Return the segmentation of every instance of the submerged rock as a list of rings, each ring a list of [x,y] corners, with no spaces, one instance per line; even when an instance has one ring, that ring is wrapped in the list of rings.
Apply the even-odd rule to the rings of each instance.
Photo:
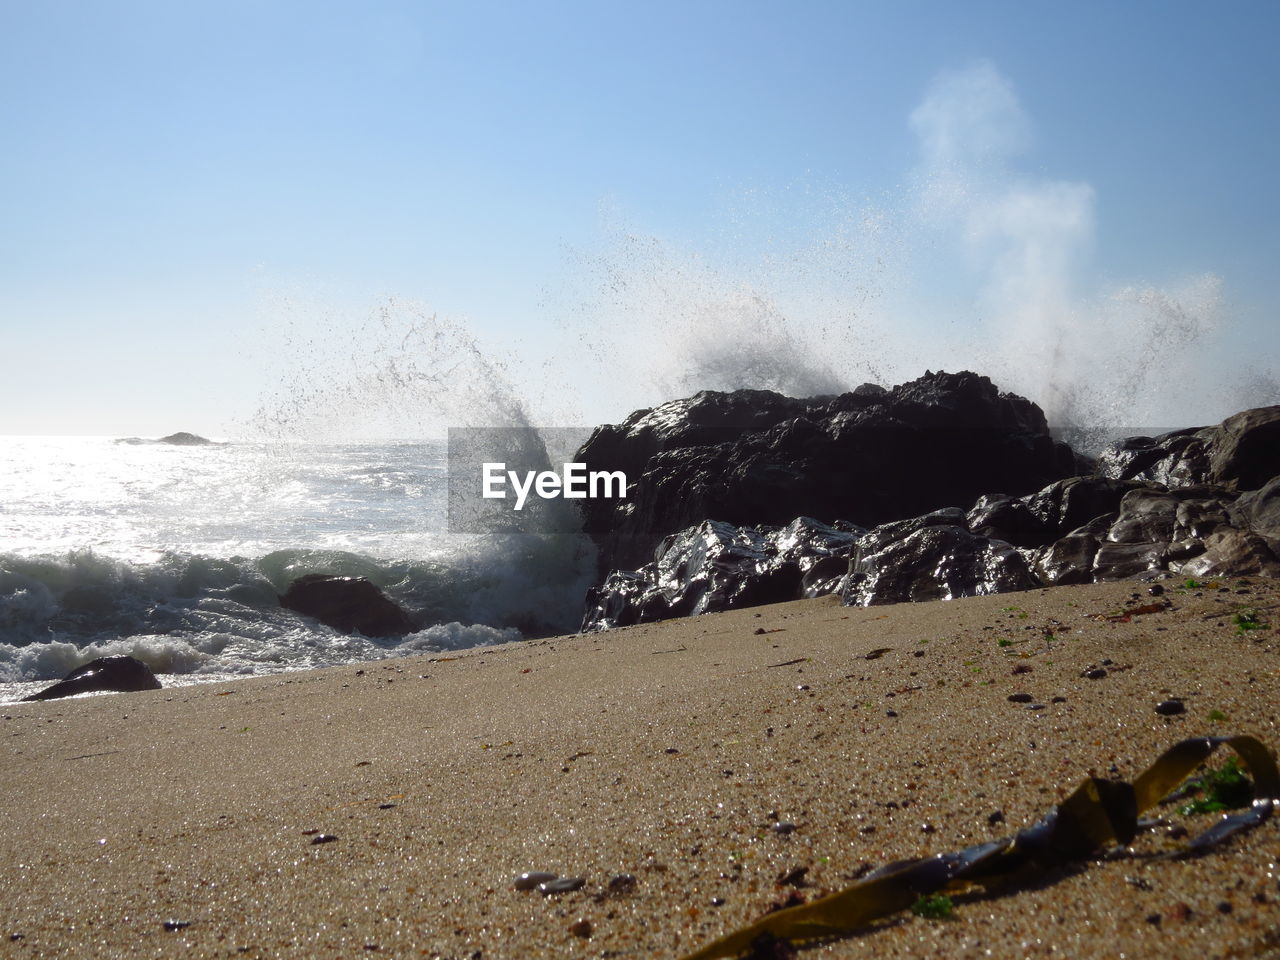
[[[128,692],[161,688],[161,684],[147,665],[130,656],[113,656],[96,659],[69,672],[62,680],[43,690],[24,698],[24,702],[41,701],[67,697],[90,692]]]
[[[402,636],[416,629],[408,615],[375,585],[365,578],[309,574],[293,581],[286,592],[279,598],[282,606],[315,619],[344,633],[360,633],[367,637]]]
[[[215,442],[203,437],[187,432],[178,432],[158,439],[156,442],[165,444],[186,446],[207,445],[213,445]]]

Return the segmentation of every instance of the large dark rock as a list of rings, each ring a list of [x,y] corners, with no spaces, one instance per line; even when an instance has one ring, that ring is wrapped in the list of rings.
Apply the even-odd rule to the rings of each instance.
[[[601,585],[589,591],[582,628],[583,632],[702,613],[741,608],[835,593],[846,574],[851,550],[862,531],[845,524],[830,526],[802,516],[785,527],[736,528],[720,521],[705,521],[664,539],[655,561],[635,571],[613,571]]]
[[[368,637],[402,636],[416,629],[408,615],[371,582],[363,578],[310,574],[294,580],[279,600],[282,606],[317,620],[344,633],[360,633]]]
[[[1100,475],[1126,480],[1130,479],[1176,487],[1208,484],[1225,486],[1234,491],[1257,490],[1280,473],[1280,405],[1242,411],[1211,427],[1185,429],[1153,437],[1133,437],[1119,442],[1099,458]]]
[[[845,519],[860,526],[871,526],[973,501],[993,491],[1013,496],[1034,492],[1052,481],[1084,472],[1085,466],[1066,446],[1051,439],[1042,411],[1027,399],[1000,392],[987,378],[968,372],[953,374],[938,372],[888,390],[867,387],[839,396],[797,400],[766,391],[706,392],[631,415],[621,425],[598,428],[576,456],[590,470],[622,470],[629,479],[628,499],[584,501],[584,528],[599,544],[601,570],[632,569],[650,561],[663,537],[711,518],[737,527],[782,526],[798,516]]]
[[[972,533],[962,525],[950,521],[947,510],[928,517],[914,529],[902,525],[905,536],[888,538],[874,531],[858,542],[842,592],[844,604],[864,606],[875,604],[950,599],[1029,589],[1040,585],[1024,557],[1009,543]]]
[[[1221,577],[1280,574],[1280,406],[1242,412],[1213,427],[1122,441],[1101,458],[1097,474],[1066,477],[1019,496],[996,474],[988,491],[863,530],[846,523],[837,532],[808,517],[793,521],[804,547],[792,555],[781,549],[779,528],[716,521],[695,522],[660,543],[655,560],[634,570],[615,571],[589,596],[586,630],[836,592],[857,605],[945,598],[1145,576]],[[704,395],[659,409],[664,415],[638,430],[654,443],[631,510],[643,516],[672,516],[701,509],[711,496],[737,491],[737,509],[767,491],[785,510],[787,477],[803,497],[827,495],[805,472],[839,445],[840,429],[808,417],[816,406],[872,408],[928,395],[927,410],[914,409],[915,424],[948,418],[950,391],[983,393],[983,377],[931,375],[890,392],[865,390],[833,400],[793,401],[770,394],[759,395],[769,418],[804,408],[806,414],[730,443],[658,449],[665,441],[696,434],[692,421],[735,410],[758,394]],[[899,486],[909,492],[898,503],[923,501],[923,480],[902,477],[909,466],[935,477],[940,464],[916,444],[929,434],[903,427],[863,436],[868,459],[896,450],[904,464],[874,460],[891,491],[867,490],[873,509],[850,516],[876,515]],[[1013,397],[1007,410],[1013,423],[1036,428],[1035,412]],[[951,433],[980,439],[976,449],[989,450],[1014,435]],[[790,459],[769,455],[762,445],[768,440],[791,452]],[[860,460],[844,471],[854,488],[863,478]],[[952,464],[960,464],[959,449],[938,437]],[[947,479],[937,482],[938,490],[965,489]],[[627,450],[617,432],[602,435]],[[757,501],[760,516],[772,515]],[[848,555],[847,574],[838,569]],[[1025,464],[1013,472],[1025,478]]]
[[[127,692],[162,688],[161,684],[147,665],[130,656],[113,656],[96,659],[69,672],[62,680],[43,690],[24,698],[24,702],[57,699],[90,692]]]

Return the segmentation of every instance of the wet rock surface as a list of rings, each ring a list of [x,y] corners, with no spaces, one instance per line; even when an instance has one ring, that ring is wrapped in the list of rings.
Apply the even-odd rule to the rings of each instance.
[[[836,593],[850,606],[938,599],[1140,577],[1172,576],[1199,579],[1250,575],[1280,576],[1280,406],[1241,412],[1216,426],[1123,440],[1101,455],[1093,472],[1054,479],[1035,491],[1008,494],[1029,475],[1025,464],[1014,467],[1009,484],[994,476],[990,489],[866,528],[847,518],[873,517],[891,509],[883,492],[872,495],[870,508],[799,517],[785,527],[737,524],[727,519],[702,520],[660,540],[651,561],[631,570],[615,570],[589,593],[583,631]],[[1039,411],[1024,400],[999,395],[984,377],[936,374],[884,393],[807,402],[835,407],[927,395],[945,408],[940,414],[913,408],[918,423],[947,418],[955,409],[946,405],[953,389],[971,403],[974,392],[997,406],[1006,401],[1008,421],[1034,439]],[[699,510],[708,502],[714,460],[730,472],[757,454],[757,437],[711,451],[678,451],[684,467],[653,477],[652,471],[667,467],[660,449],[635,488],[639,498],[677,495],[691,475],[683,471],[698,461],[686,509]],[[724,415],[751,399],[740,391],[722,406],[703,395],[631,417],[631,434],[598,433],[592,439],[634,452],[642,435],[658,449],[668,439],[706,438],[686,421],[705,406]],[[890,487],[908,466],[939,471],[936,460],[921,461],[905,439],[912,429],[869,443]],[[933,495],[921,493],[919,475],[899,503],[939,501],[981,474],[977,470],[955,484],[950,476],[938,480]],[[796,401],[765,395],[765,420],[800,410]],[[778,485],[770,510],[786,509],[783,475],[802,470],[795,458],[782,473],[768,474]],[[651,519],[662,511],[648,500],[634,507]],[[972,457],[990,456],[991,435],[984,436]],[[847,489],[860,490],[861,478],[855,465]],[[795,425],[760,435],[785,439]],[[800,482],[802,501],[817,488]],[[891,448],[905,464],[889,465]],[[952,447],[947,455],[953,463],[963,459]],[[827,435],[810,420],[805,430]]]
[[[43,690],[24,698],[24,702],[43,701],[92,692],[128,692],[161,688],[161,684],[147,665],[130,656],[114,656],[96,659],[69,672],[62,680]]]
[[[657,559],[635,571],[613,571],[602,585],[589,590],[582,629],[587,631],[829,594],[838,589],[845,579],[856,539],[865,531],[848,524],[827,525],[802,516],[783,528],[764,527],[740,528],[718,521],[706,521],[665,539],[659,549]]]
[[[887,390],[869,386],[838,396],[797,400],[766,391],[706,392],[631,414],[621,425],[599,427],[576,455],[591,470],[622,470],[630,481],[626,500],[585,500],[584,528],[599,545],[601,570],[633,569],[653,560],[663,538],[710,518],[738,527],[783,526],[799,515],[871,526],[973,501],[992,490],[1018,496],[1082,472],[1082,465],[1067,446],[1051,439],[1042,410],[1026,399],[1001,392],[988,378],[975,374],[937,372]]]
[[[358,632],[368,637],[402,636],[416,629],[408,615],[371,582],[363,578],[311,574],[295,579],[279,599],[282,606],[312,618],[345,633]]]

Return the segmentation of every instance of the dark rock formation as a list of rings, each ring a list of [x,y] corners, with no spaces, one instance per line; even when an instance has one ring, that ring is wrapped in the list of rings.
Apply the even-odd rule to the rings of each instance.
[[[654,561],[634,571],[616,571],[589,595],[584,631],[840,591],[845,603],[861,605],[979,595],[1050,585],[1094,582],[1148,575],[1202,578],[1253,575],[1280,576],[1280,440],[1274,433],[1280,423],[1280,406],[1242,412],[1216,426],[1122,441],[1100,458],[1098,474],[1065,478],[1021,496],[985,493],[966,511],[954,505],[864,529],[837,523],[838,530],[804,517],[785,528],[809,531],[802,548],[789,552],[779,546],[782,530],[707,521],[664,539]],[[845,576],[835,570],[844,556],[850,557]]]
[[[155,442],[173,445],[191,446],[204,445],[212,445],[213,442],[203,437],[187,432],[178,432],[161,438]]]
[[[408,615],[371,582],[363,578],[310,574],[294,580],[280,600],[282,606],[317,620],[344,633],[358,632],[368,637],[402,636],[416,629]]]
[[[180,432],[156,439],[149,439],[137,437],[120,438],[115,440],[116,444],[139,445],[163,444],[185,446],[224,445],[219,443],[188,432]]]
[[[1098,471],[1101,476],[1138,480],[1173,487],[1210,484],[1221,485],[1238,492],[1258,489],[1280,474],[1280,405],[1242,411],[1228,418],[1216,426],[1175,431],[1154,438],[1136,437],[1123,440],[1099,460]]]
[[[859,541],[841,594],[846,605],[862,605],[957,598],[1029,589],[1040,585],[1024,558],[1010,543],[969,532],[959,511],[941,511],[915,522],[898,525],[903,536],[890,536],[880,527]]]
[[[69,672],[62,680],[43,690],[24,698],[24,702],[41,701],[67,697],[90,692],[127,692],[162,688],[161,684],[147,665],[130,656],[114,656],[96,659]]]
[[[736,528],[723,522],[707,521],[664,539],[656,560],[636,571],[616,571],[589,593],[582,629],[586,631],[823,595],[833,592],[845,578],[853,545],[863,531],[845,524],[830,526],[802,516],[785,527]]]
[[[576,456],[590,470],[623,470],[630,481],[627,500],[585,500],[584,527],[601,548],[601,569],[633,568],[650,560],[663,537],[711,518],[736,526],[785,525],[797,516],[844,519],[865,527],[973,501],[984,493],[1025,494],[1085,469],[1068,447],[1051,439],[1042,412],[1033,402],[999,391],[987,378],[971,373],[938,373],[886,390],[867,386],[840,396],[797,400],[766,391],[706,392],[631,415],[621,425],[598,428]]]

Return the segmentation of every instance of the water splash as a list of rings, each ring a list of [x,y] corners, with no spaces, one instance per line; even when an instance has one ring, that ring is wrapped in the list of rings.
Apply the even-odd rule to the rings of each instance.
[[[334,310],[309,301],[284,298],[274,305],[278,363],[275,389],[265,396],[247,426],[251,434],[275,440],[328,440],[442,437],[448,427],[476,425],[526,427],[531,423],[526,401],[510,381],[507,359],[482,346],[473,331],[462,321],[444,317],[417,302],[388,299],[366,313]]]
[[[254,424],[272,436],[424,436],[450,426],[583,425],[620,419],[632,410],[703,389],[766,388],[798,396],[836,392],[868,380],[886,385],[917,377],[925,369],[972,369],[1041,404],[1053,424],[1101,430],[1205,423],[1277,396],[1269,374],[1237,359],[1229,378],[1222,377],[1223,354],[1241,350],[1221,279],[1210,271],[1171,280],[1104,283],[1094,257],[1095,237],[1106,226],[1105,208],[1091,183],[1031,173],[1024,159],[1036,131],[1012,81],[986,60],[936,76],[903,123],[917,138],[918,158],[901,191],[868,198],[810,176],[779,186],[749,185],[726,195],[718,221],[695,238],[662,236],[614,208],[604,209],[601,241],[568,253],[566,275],[540,306],[538,350],[503,352],[485,344],[466,324],[403,301],[388,301],[359,320],[298,310],[278,390],[264,402]]]
[[[580,281],[576,299],[561,293],[560,316],[575,346],[575,376],[600,381],[596,398],[614,402],[614,414],[701,389],[768,388],[795,395],[834,392],[869,379],[887,385],[916,377],[926,368],[973,369],[1040,404],[1053,424],[1092,432],[1207,423],[1275,396],[1274,381],[1245,363],[1223,378],[1218,354],[1239,334],[1227,315],[1222,279],[1209,271],[1159,284],[1142,281],[1103,285],[1093,259],[1096,234],[1106,220],[1093,185],[1032,174],[1019,165],[1034,128],[1011,81],[988,61],[938,75],[907,120],[917,139],[920,157],[903,194],[861,199],[811,181],[742,191],[728,202],[722,228],[692,243],[647,234],[611,213],[600,248],[572,258]]]

